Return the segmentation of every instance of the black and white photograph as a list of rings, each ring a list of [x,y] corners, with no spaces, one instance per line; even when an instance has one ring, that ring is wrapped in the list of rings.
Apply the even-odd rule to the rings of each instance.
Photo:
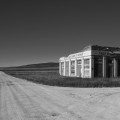
[[[0,120],[120,120],[120,46],[120,2],[116,0],[49,0],[38,0],[40,1],[32,0],[17,0],[15,1],[5,0],[0,2]]]

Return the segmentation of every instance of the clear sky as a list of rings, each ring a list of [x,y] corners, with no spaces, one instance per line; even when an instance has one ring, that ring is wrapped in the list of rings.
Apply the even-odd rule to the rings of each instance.
[[[5,1],[0,3],[0,67],[7,66],[12,66],[30,64],[48,62],[58,62],[59,58],[63,56],[68,56],[69,54],[78,52],[84,47],[90,44],[94,44],[108,46],[113,46],[120,47],[120,3],[113,0],[113,2],[106,0],[93,0],[95,1],[89,0],[40,0],[36,2],[35,0],[32,1],[30,0],[19,1],[13,2],[9,0],[9,2]]]

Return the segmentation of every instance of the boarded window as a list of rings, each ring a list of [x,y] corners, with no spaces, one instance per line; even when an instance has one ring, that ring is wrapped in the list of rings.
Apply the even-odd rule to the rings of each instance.
[[[85,59],[84,62],[84,75],[85,77],[89,77],[90,75],[90,68],[89,70],[90,66],[90,59]]]
[[[65,72],[65,75],[68,76],[69,76],[69,61],[66,61],[66,65],[65,70],[66,68]]]
[[[84,67],[85,69],[89,69],[90,67],[90,60],[89,59],[85,59],[84,62]]]
[[[71,75],[75,75],[75,61],[71,61]]]

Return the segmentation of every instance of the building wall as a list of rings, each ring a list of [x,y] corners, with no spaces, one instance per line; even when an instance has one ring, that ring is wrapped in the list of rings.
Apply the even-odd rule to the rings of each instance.
[[[60,75],[66,76],[77,77],[85,78],[102,77],[120,77],[120,48],[107,47],[95,46],[91,46],[84,48],[84,51],[78,53],[72,54],[67,57],[64,57],[60,58],[60,64],[59,71]],[[116,50],[118,51],[115,51]]]
[[[60,75],[66,76],[77,77],[87,78],[85,77],[90,78],[91,76],[91,52],[90,50],[88,51],[82,52],[74,54],[72,54],[65,58],[65,57],[60,58],[60,64],[61,62],[60,66],[61,64],[60,71]]]

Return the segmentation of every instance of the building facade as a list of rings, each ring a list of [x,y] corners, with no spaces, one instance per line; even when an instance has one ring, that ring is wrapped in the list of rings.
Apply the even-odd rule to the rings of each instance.
[[[67,57],[61,57],[59,60],[59,71],[60,75],[65,76],[77,77],[86,78],[103,77],[120,77],[120,48],[118,47],[107,47],[95,45],[91,45],[86,47],[82,50],[83,51],[73,54],[71,54]]]

